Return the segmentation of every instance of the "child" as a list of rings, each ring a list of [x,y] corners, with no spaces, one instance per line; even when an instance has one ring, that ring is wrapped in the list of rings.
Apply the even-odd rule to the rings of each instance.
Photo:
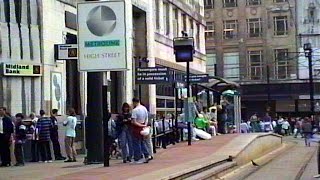
[[[16,162],[15,166],[24,166],[24,156],[23,145],[25,141],[26,137],[26,127],[23,123],[22,121],[24,118],[24,117],[21,113],[17,113],[15,117],[16,117],[15,130],[15,148],[14,153],[16,158]]]

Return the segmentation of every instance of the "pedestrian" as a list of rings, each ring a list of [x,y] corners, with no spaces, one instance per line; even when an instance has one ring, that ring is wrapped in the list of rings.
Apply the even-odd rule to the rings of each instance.
[[[250,118],[250,124],[252,128],[253,132],[261,132],[260,129],[261,129],[259,124],[259,120],[257,114],[258,113],[254,113]]]
[[[285,136],[289,135],[290,131],[289,133],[290,129],[290,125],[287,119],[288,118],[285,118],[282,124],[282,128],[284,132],[284,135],[287,135]]]
[[[38,129],[36,129],[36,124],[37,126],[38,119],[35,114],[36,113],[31,113],[29,116],[31,122],[30,129],[31,134],[32,132],[31,143],[31,154],[32,158],[31,162],[37,162],[41,159],[40,158],[39,152],[40,154],[38,143]]]
[[[303,122],[302,124],[302,128],[301,128],[304,135],[305,141],[305,146],[309,146],[310,148],[310,140],[312,136],[312,129],[313,131],[312,125],[309,118],[307,117],[305,117]]]
[[[301,129],[302,127],[302,120],[299,118],[298,117],[295,124],[294,133],[294,138],[297,138],[298,134],[302,135],[300,136],[303,137],[303,134]]]
[[[119,115],[116,121],[116,127],[119,133],[118,132],[119,135],[120,145],[122,153],[123,163],[130,162],[132,162],[131,161],[133,157],[132,135],[131,125],[131,117],[130,106],[128,103],[124,103],[122,106],[122,111]]]
[[[4,107],[0,107],[0,155],[1,163],[0,167],[6,167],[11,166],[10,147],[11,140],[11,136],[14,131],[14,127],[11,118],[6,115],[6,108]]]
[[[62,156],[61,151],[59,140],[58,127],[58,122],[56,117],[58,112],[58,110],[57,109],[53,109],[51,112],[51,117],[50,117],[52,125],[52,127],[50,133],[50,137],[52,142],[53,148],[55,159],[56,160],[65,160],[66,158]]]
[[[24,117],[22,113],[19,113],[15,115],[16,120],[15,125],[15,145],[14,152],[16,160],[16,162],[15,166],[24,166],[24,150],[23,146],[25,142],[26,138],[26,127],[24,123],[23,122]]]
[[[133,98],[133,104],[134,108],[132,112],[132,128],[134,155],[134,159],[135,163],[139,164],[144,163],[148,163],[149,159],[148,160],[149,155],[143,135],[141,135],[141,132],[147,127],[148,119],[148,112],[146,108],[142,105],[141,104],[139,99],[137,98]],[[142,158],[142,155],[144,155],[144,158]]]
[[[38,137],[38,145],[41,157],[41,161],[47,163],[49,162],[50,164],[52,161],[52,159],[50,147],[50,133],[52,126],[51,119],[45,115],[45,111],[44,110],[40,110],[40,117],[36,125],[36,129]]]
[[[74,147],[74,143],[76,135],[76,128],[77,120],[76,116],[75,109],[71,108],[68,111],[68,116],[66,121],[63,122],[64,126],[66,126],[65,139],[65,147],[68,159],[64,162],[76,162],[76,155],[77,155],[76,151]]]

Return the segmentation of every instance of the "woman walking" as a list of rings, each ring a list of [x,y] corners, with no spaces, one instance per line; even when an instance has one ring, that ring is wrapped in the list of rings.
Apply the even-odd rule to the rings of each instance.
[[[119,133],[120,146],[122,151],[123,164],[124,162],[125,164],[128,160],[130,163],[133,156],[133,152],[131,130],[131,119],[130,106],[128,103],[124,103],[122,106],[122,112],[118,117],[117,121],[116,122],[116,126]]]
[[[312,125],[309,118],[307,117],[305,117],[302,125],[302,128],[301,128],[304,135],[305,141],[305,146],[309,146],[310,148],[310,140],[312,136]]]
[[[70,108],[68,112],[69,116],[68,116],[66,121],[63,122],[64,126],[66,126],[65,143],[65,147],[68,159],[64,162],[76,162],[76,151],[74,147],[74,142],[76,135],[76,131],[75,131],[77,120],[75,110],[72,108]]]

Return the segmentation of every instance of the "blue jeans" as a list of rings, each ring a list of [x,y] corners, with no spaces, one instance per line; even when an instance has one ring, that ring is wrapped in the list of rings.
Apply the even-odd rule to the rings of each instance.
[[[127,126],[124,126],[122,130],[119,138],[120,140],[120,145],[122,152],[122,156],[123,160],[126,160],[127,158],[131,159],[133,157],[133,153],[132,136],[130,130]]]
[[[134,160],[137,161],[141,159],[142,157],[143,154],[145,158],[148,158],[149,154],[145,141],[143,138],[139,138],[134,136],[132,138],[134,154]]]

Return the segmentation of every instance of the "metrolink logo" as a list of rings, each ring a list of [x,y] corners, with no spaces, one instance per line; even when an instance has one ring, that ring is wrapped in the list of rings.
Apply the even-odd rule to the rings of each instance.
[[[107,41],[85,41],[85,47],[105,47],[116,46],[120,46],[120,40],[109,40]]]

